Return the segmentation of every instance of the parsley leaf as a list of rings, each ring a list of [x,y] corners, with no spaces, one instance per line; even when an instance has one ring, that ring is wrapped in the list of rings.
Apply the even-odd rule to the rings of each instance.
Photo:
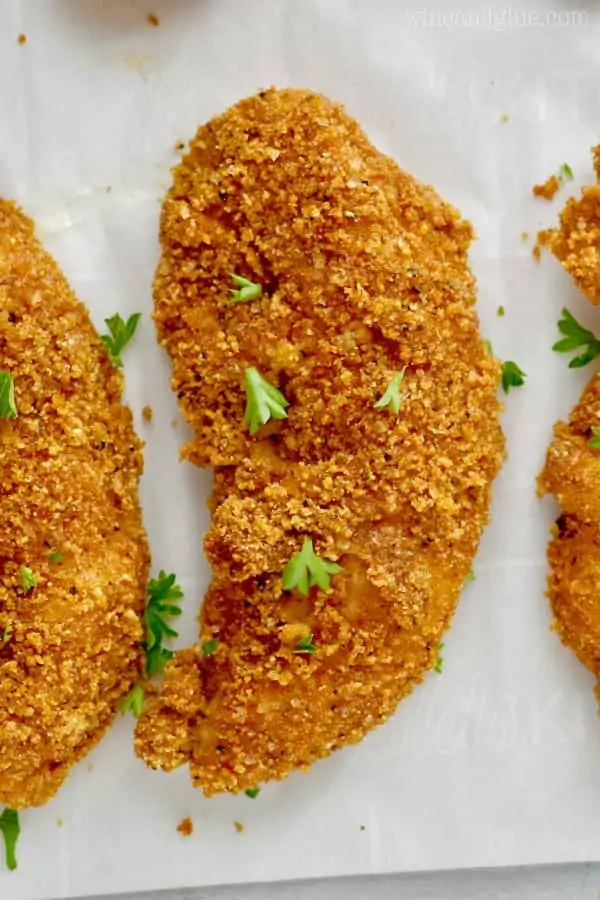
[[[16,848],[21,829],[20,828],[19,815],[16,810],[5,808],[0,818],[0,831],[4,839],[6,864],[9,870],[14,871],[17,867]]]
[[[248,798],[254,799],[259,795],[261,791],[261,787],[254,787],[245,790],[244,793]]]
[[[144,614],[144,619],[146,627],[146,639],[144,645],[146,656],[146,672],[149,678],[162,670],[167,660],[173,658],[173,652],[162,646],[164,638],[178,637],[178,633],[166,623],[165,617],[175,617],[181,615],[181,610],[179,602],[183,597],[183,592],[177,583],[175,574],[168,575],[161,569],[157,579],[150,579],[148,586],[148,600]]]
[[[59,563],[63,562],[65,557],[62,553],[57,552],[53,552],[48,554],[48,560],[53,563]]]
[[[36,577],[31,569],[25,566],[21,566],[19,571],[20,573],[21,583],[24,594],[27,594],[36,587],[37,581]]]
[[[3,645],[7,643],[10,639],[13,631],[13,626],[10,624],[5,627],[1,640],[0,638],[0,644]]]
[[[552,348],[555,352],[564,353],[583,348],[582,352],[570,361],[569,368],[581,368],[600,355],[600,342],[593,333],[582,326],[565,307],[562,311],[562,317],[558,323],[558,328],[564,338],[555,343]]]
[[[201,645],[201,651],[204,657],[208,657],[212,655],[216,651],[218,644],[218,639],[212,639],[205,642]]]
[[[503,305],[500,305],[497,309],[497,313],[498,317],[504,317],[505,315],[505,309]]]
[[[139,683],[134,686],[126,697],[118,704],[118,710],[122,715],[130,711],[131,711],[136,718],[139,718],[143,710],[145,696],[143,686]]]
[[[116,314],[104,321],[108,327],[110,334],[101,336],[101,340],[107,349],[110,357],[115,366],[122,367],[123,363],[121,357],[122,352],[132,339],[135,333],[139,321],[141,317],[141,313],[134,313],[125,322],[120,314]]]
[[[245,381],[247,398],[243,424],[248,426],[250,434],[254,434],[259,430],[260,426],[266,424],[271,418],[278,419],[288,418],[284,408],[288,407],[288,402],[280,391],[268,382],[255,367],[250,367],[245,370]]]
[[[574,178],[573,170],[567,163],[561,164],[558,174],[558,179],[561,184],[567,181],[572,181]]]
[[[400,394],[400,387],[402,383],[406,369],[405,367],[391,379],[382,397],[374,404],[374,408],[379,409],[383,409],[389,406],[389,411],[394,414],[398,414],[403,400],[406,396]]]
[[[472,567],[468,572],[464,580],[463,585],[464,586],[473,582],[476,580],[475,572],[474,571]]]
[[[12,374],[4,370],[0,370],[0,419],[13,419],[17,417],[18,413],[16,405],[14,389],[14,380]]]
[[[230,289],[232,303],[251,301],[258,298],[262,295],[262,286],[247,279],[241,276],[231,273],[231,278],[237,289]]]
[[[589,439],[587,443],[591,448],[596,449],[600,449],[600,427],[593,426],[591,429],[593,437]]]
[[[438,644],[438,655],[434,667],[434,671],[438,674],[442,674],[444,661],[441,650],[442,651],[445,645],[443,641]]]
[[[307,634],[298,641],[295,648],[294,653],[307,653],[311,654],[316,652],[317,648],[312,642],[313,638],[312,634]]]
[[[522,386],[525,381],[526,375],[514,361],[506,361],[502,363],[502,386],[505,393],[508,393],[511,387],[515,387]]]
[[[301,551],[293,556],[284,568],[282,575],[282,585],[285,591],[295,588],[304,596],[308,595],[310,587],[317,585],[322,591],[328,591],[330,586],[330,576],[341,572],[342,568],[337,564],[331,561],[319,558],[314,552],[312,539],[306,537],[304,541]]]

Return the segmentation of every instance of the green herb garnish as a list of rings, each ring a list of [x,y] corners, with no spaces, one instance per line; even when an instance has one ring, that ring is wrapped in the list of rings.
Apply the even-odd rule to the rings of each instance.
[[[468,572],[464,580],[464,586],[475,581],[476,577],[473,568],[471,568]]]
[[[445,645],[443,641],[438,644],[438,653],[436,661],[434,667],[435,672],[438,674],[442,674],[444,661],[441,650],[442,651]]]
[[[230,289],[231,298],[230,299],[232,303],[251,301],[258,298],[262,295],[262,286],[247,279],[241,276],[231,273],[231,278],[237,289]]]
[[[284,408],[288,407],[288,402],[280,391],[268,382],[255,367],[249,367],[245,372],[246,394],[247,398],[243,424],[248,426],[251,435],[255,434],[261,426],[267,423],[271,418],[278,419],[288,418]]]
[[[141,317],[141,313],[134,313],[125,322],[120,314],[116,314],[104,321],[108,327],[110,334],[101,336],[101,339],[107,350],[114,365],[122,368],[123,364],[121,357],[122,352],[132,339],[134,335],[139,321]]]
[[[204,657],[208,657],[212,655],[216,651],[218,644],[218,639],[212,639],[205,642],[201,645],[201,652]]]
[[[558,329],[565,337],[554,344],[552,348],[555,352],[564,353],[583,348],[582,352],[570,361],[569,368],[580,368],[586,365],[600,354],[600,342],[593,333],[582,326],[565,307],[562,311],[562,317],[558,323]]]
[[[53,552],[48,554],[48,560],[53,563],[59,563],[63,562],[65,557],[62,553],[57,552]]]
[[[0,638],[0,644],[3,645],[7,643],[10,639],[12,635],[13,630],[13,626],[10,624],[5,627],[1,640]]]
[[[21,830],[20,828],[19,815],[17,811],[12,809],[6,808],[0,816],[0,831],[4,839],[6,864],[8,869],[13,871],[17,868],[16,849]]]
[[[179,633],[167,624],[166,618],[182,615],[179,603],[183,596],[182,590],[176,583],[176,578],[175,574],[168,575],[161,569],[157,579],[150,579],[148,586],[148,599],[144,615],[146,630],[146,639],[144,643],[144,647],[146,654],[146,674],[151,677],[161,671],[167,661],[173,657],[173,652],[163,646],[163,639],[177,637]]]
[[[518,387],[523,385],[526,377],[526,375],[514,361],[506,361],[502,363],[502,386],[505,393],[508,393],[511,387]]]
[[[24,594],[27,594],[34,589],[37,583],[36,577],[31,569],[25,566],[21,566],[19,571],[21,580],[21,583]]]
[[[254,787],[245,790],[244,793],[248,798],[254,799],[259,795],[261,791],[261,787]]]
[[[588,446],[594,449],[600,449],[600,427],[593,426],[591,429],[593,436],[587,442]]]
[[[405,396],[400,394],[400,389],[404,376],[406,368],[404,368],[392,378],[380,399],[374,404],[374,408],[381,409],[388,407],[390,412],[394,414],[398,414],[403,400]]]
[[[118,710],[122,715],[128,712],[132,712],[135,718],[139,718],[143,710],[144,701],[145,697],[144,690],[141,684],[136,684],[125,698],[118,704]]]
[[[0,419],[13,419],[17,417],[18,413],[15,398],[13,375],[9,372],[1,370],[0,373]]]
[[[558,174],[558,179],[561,184],[567,181],[573,181],[574,177],[573,171],[569,164],[564,163],[560,168]]]
[[[505,309],[503,305],[500,305],[497,309],[497,313],[498,317],[504,317],[505,315]]]
[[[316,653],[317,648],[312,642],[313,637],[312,634],[307,634],[298,641],[294,650],[294,652],[300,654],[307,653],[309,654]]]
[[[322,591],[328,591],[330,586],[330,576],[339,573],[343,569],[336,563],[319,557],[314,553],[312,539],[306,537],[304,541],[301,551],[293,555],[284,569],[282,575],[282,585],[285,590],[297,589],[302,595],[307,596],[311,587],[317,585]]]

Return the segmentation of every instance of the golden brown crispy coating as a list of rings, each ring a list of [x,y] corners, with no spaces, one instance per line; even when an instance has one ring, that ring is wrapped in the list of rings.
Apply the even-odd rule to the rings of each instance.
[[[539,245],[548,247],[592,303],[600,305],[600,145],[593,150],[597,184],[583,187],[580,199],[571,198],[567,202],[560,216],[560,228],[540,232],[538,236]]]
[[[142,468],[141,445],[133,430],[131,412],[121,404],[123,378],[110,362],[84,308],[71,291],[59,269],[34,236],[32,223],[12,203],[0,201],[0,367],[13,375],[19,417],[0,421],[0,640],[0,718],[0,802],[15,808],[45,803],[62,784],[70,767],[90,750],[110,725],[117,706],[139,674],[140,614],[144,605],[149,556],[138,503],[138,483]],[[38,585],[25,595],[21,585],[20,566],[32,569]],[[61,554],[63,561],[50,560],[49,554]]]
[[[540,494],[554,494],[563,512],[554,528],[554,539],[549,543],[548,556],[551,570],[548,593],[554,616],[554,625],[563,642],[574,651],[580,660],[600,679],[600,617],[598,609],[598,583],[600,576],[600,452],[587,445],[594,427],[600,427],[600,372],[594,375],[571,414],[568,424],[560,422],[555,426],[554,440],[548,450],[545,467],[539,479]]]
[[[137,727],[136,750],[151,766],[169,769],[188,761],[194,783],[208,793],[243,790],[262,780],[280,778],[355,740],[388,717],[436,660],[438,642],[451,617],[489,511],[490,485],[504,455],[496,395],[499,365],[485,353],[478,330],[474,281],[465,262],[472,230],[449,205],[374,149],[354,121],[323,97],[304,91],[270,91],[243,101],[199,130],[176,174],[163,209],[161,231],[163,254],[154,283],[158,332],[173,361],[173,385],[195,437],[183,452],[196,464],[216,466],[211,525],[205,546],[214,574],[201,617],[202,641],[218,639],[217,651],[205,658],[197,647],[175,654],[159,696],[150,699]],[[242,425],[245,401],[244,370],[253,365],[286,395],[288,418],[250,435]],[[308,598],[282,589],[281,571],[309,535],[317,553],[342,565],[328,593],[313,587]],[[263,297],[250,303],[229,303],[230,275],[233,271],[263,285]],[[394,374],[406,367],[400,415],[374,408]],[[316,653],[296,653],[298,641],[311,633]]]

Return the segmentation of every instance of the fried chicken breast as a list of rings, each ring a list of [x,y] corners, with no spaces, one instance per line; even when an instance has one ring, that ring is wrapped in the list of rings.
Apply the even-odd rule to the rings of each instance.
[[[194,784],[209,794],[246,789],[261,781],[282,778],[366,734],[387,718],[436,661],[440,638],[449,624],[489,512],[490,486],[504,455],[496,394],[500,367],[487,353],[479,335],[474,280],[466,264],[472,229],[450,206],[376,150],[345,111],[318,94],[299,90],[268,90],[243,101],[199,129],[175,175],[161,217],[162,256],[154,282],[155,314],[159,337],[173,361],[173,387],[194,436],[183,454],[198,465],[215,467],[211,525],[204,546],[214,574],[201,615],[201,645],[175,653],[158,696],[150,698],[137,726],[135,749],[150,766],[167,770],[188,762]],[[285,419],[269,421],[253,435],[243,423],[246,402],[245,373],[252,366],[286,397]],[[284,589],[281,573],[309,538],[319,559],[337,565],[328,588]],[[263,294],[248,302],[230,302],[231,272],[261,286]],[[375,406],[396,378],[398,404]]]
[[[561,214],[559,228],[541,231],[538,237],[539,244],[548,248],[571,276],[577,285],[593,304],[600,304],[600,144],[593,151],[597,183],[583,188],[580,199],[572,198],[568,200]]]
[[[121,403],[123,377],[110,361],[84,307],[76,298],[58,268],[34,236],[33,224],[14,204],[0,200],[0,369],[12,377],[18,417],[0,419],[0,762],[0,802],[15,808],[43,804],[59,789],[71,766],[93,747],[109,727],[118,704],[138,678],[142,614],[149,563],[149,554],[138,502],[138,483],[142,468],[141,444],[134,433],[131,412]]]
[[[548,547],[548,557],[551,570],[548,593],[554,617],[554,626],[564,644],[574,651],[582,663],[600,679],[600,616],[598,610],[598,578],[600,571],[600,451],[588,445],[594,429],[600,427],[600,371],[593,376],[572,412],[568,423],[559,422],[555,427],[553,441],[548,450],[545,466],[539,480],[540,494],[554,494],[563,512],[553,529],[554,535]]]

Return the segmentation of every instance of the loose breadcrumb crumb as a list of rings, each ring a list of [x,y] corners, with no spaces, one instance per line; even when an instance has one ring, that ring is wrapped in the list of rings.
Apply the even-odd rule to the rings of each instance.
[[[19,45],[23,45],[27,43],[27,35],[23,33],[22,33],[18,35],[17,40],[17,41]]]
[[[505,112],[504,112],[501,117],[501,122],[505,124],[509,123],[510,119],[509,114]]]
[[[236,832],[241,834],[244,830],[244,825],[243,823],[238,821],[234,821],[234,825]]]
[[[151,423],[153,419],[153,410],[151,406],[147,405],[142,408],[142,418],[145,423]]]
[[[175,429],[176,428],[178,427],[179,421],[177,418],[175,418],[171,420],[171,427]]]
[[[181,151],[185,149],[185,145],[184,141],[180,140],[179,140],[175,143],[174,147],[175,151]]]
[[[157,15],[153,13],[149,13],[147,16],[147,21],[150,26],[156,28],[160,26],[160,20]]]
[[[552,200],[560,188],[560,182],[557,176],[554,174],[543,183],[534,185],[532,189],[533,196],[540,197],[548,201]]]
[[[177,830],[181,835],[185,837],[189,837],[193,832],[194,828],[192,820],[188,817],[186,817],[177,825]]]

